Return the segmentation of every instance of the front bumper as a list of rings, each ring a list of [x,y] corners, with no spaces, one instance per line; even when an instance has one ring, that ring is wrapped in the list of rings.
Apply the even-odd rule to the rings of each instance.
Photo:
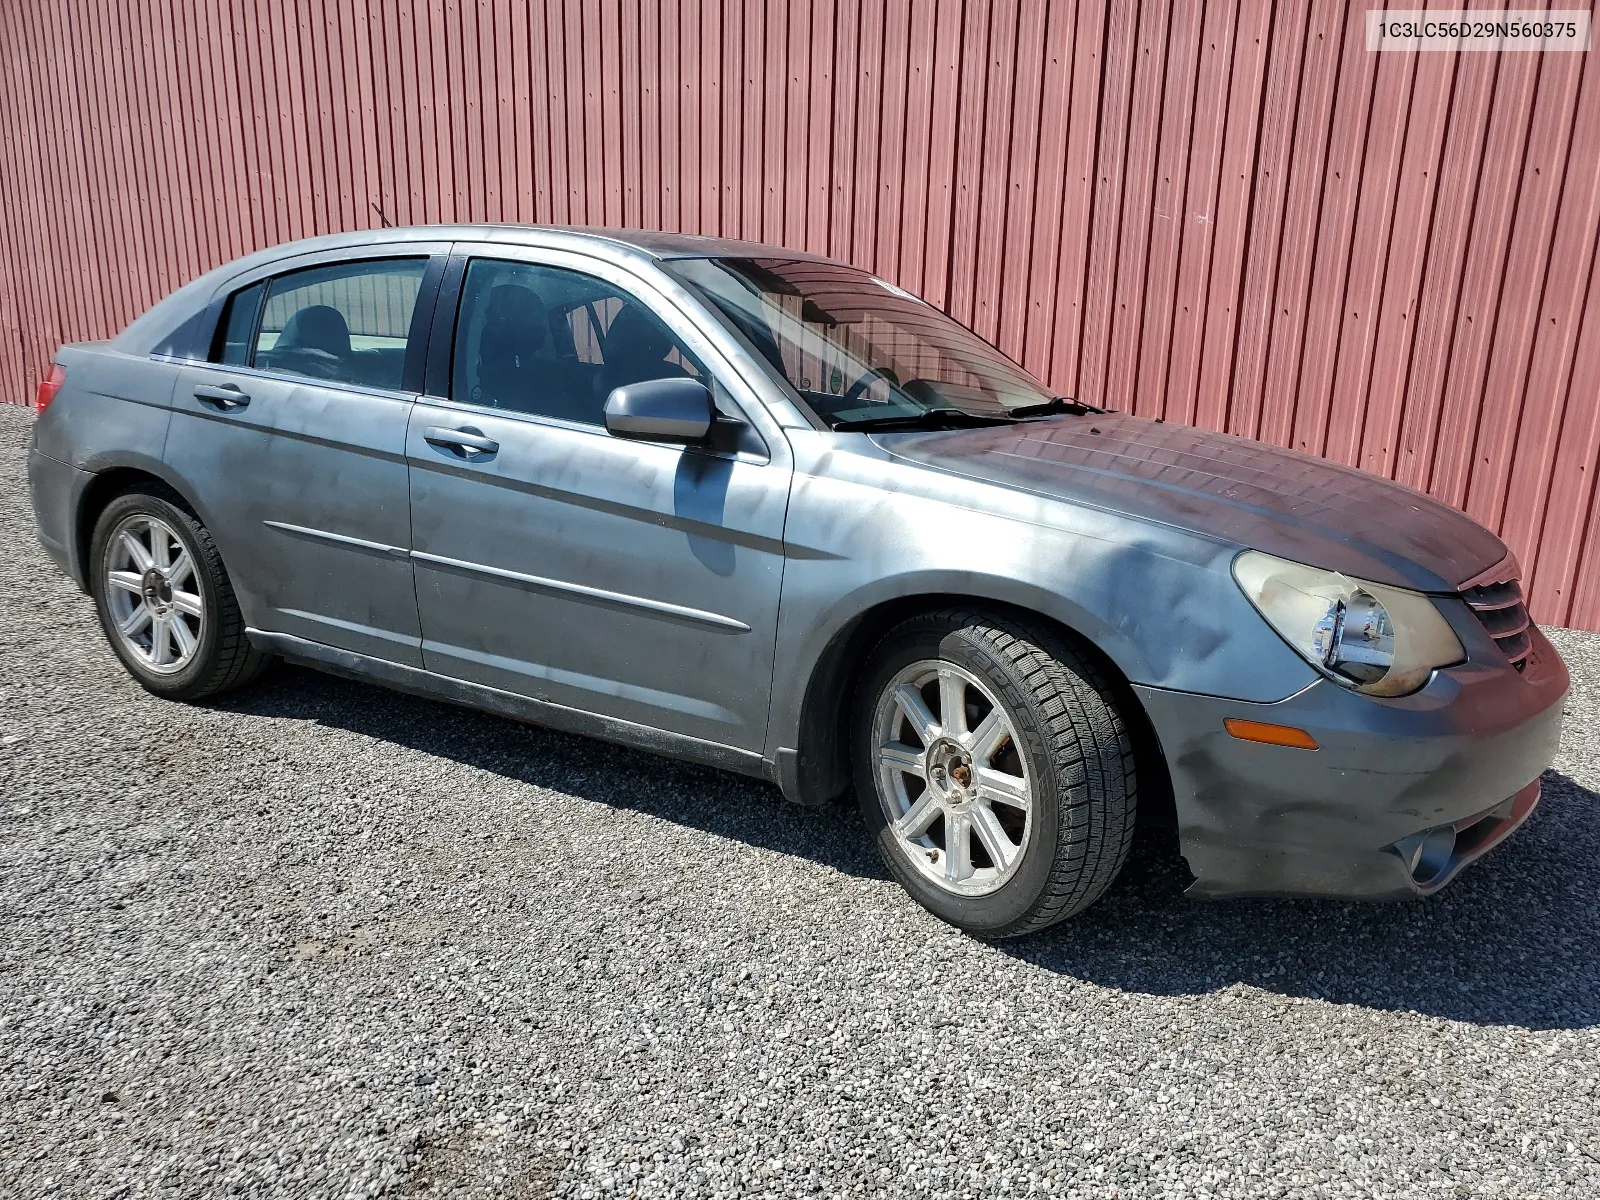
[[[1534,628],[1530,656],[1522,674],[1486,655],[1438,673],[1415,695],[1379,701],[1323,680],[1276,704],[1258,704],[1136,686],[1162,745],[1171,775],[1183,853],[1195,878],[1191,896],[1296,895],[1338,898],[1400,898],[1434,891],[1520,826],[1538,801],[1538,779],[1557,751],[1568,674],[1553,646]],[[1222,727],[1228,717],[1292,726],[1311,732],[1320,749],[1312,751],[1234,739]]]

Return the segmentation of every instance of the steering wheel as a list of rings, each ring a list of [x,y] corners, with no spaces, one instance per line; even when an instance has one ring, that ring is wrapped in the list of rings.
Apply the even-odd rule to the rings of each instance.
[[[866,391],[877,380],[882,379],[897,387],[901,384],[898,375],[893,369],[886,367],[870,367],[843,393],[843,407],[849,407],[859,402]]]

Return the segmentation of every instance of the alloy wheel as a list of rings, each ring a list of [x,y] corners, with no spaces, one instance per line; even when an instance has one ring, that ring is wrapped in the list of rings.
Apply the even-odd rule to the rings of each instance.
[[[895,842],[909,863],[937,886],[958,895],[985,895],[998,889],[1012,877],[1023,859],[1035,808],[1032,783],[1010,718],[988,687],[976,675],[946,660],[923,660],[908,665],[889,682],[879,697],[874,723],[878,784]]]
[[[158,517],[136,512],[117,525],[107,542],[104,561],[106,602],[117,635],[126,649],[148,670],[161,674],[174,674],[188,665],[200,647],[206,618],[204,601],[194,561],[172,527]]]

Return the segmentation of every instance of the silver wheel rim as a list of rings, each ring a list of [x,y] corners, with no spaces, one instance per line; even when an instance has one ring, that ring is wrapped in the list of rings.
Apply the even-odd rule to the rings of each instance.
[[[204,602],[193,560],[172,527],[157,517],[136,513],[118,524],[109,537],[105,559],[105,596],[114,629],[125,650],[147,670],[160,674],[174,674],[188,665],[198,650],[205,626]]]
[[[907,666],[892,679],[879,696],[874,725],[878,788],[895,844],[915,871],[945,891],[964,896],[984,895],[999,889],[1015,874],[1025,854],[1034,814],[1033,786],[1011,720],[988,687],[967,670],[943,660],[923,660]]]

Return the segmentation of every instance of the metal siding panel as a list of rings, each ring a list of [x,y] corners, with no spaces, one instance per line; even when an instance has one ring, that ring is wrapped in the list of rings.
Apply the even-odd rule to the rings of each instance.
[[[902,202],[903,217],[899,236],[900,284],[913,292],[920,292],[926,275],[929,174],[935,90],[935,5],[917,4],[911,7],[907,32],[907,81],[904,135]]]
[[[811,5],[790,6],[788,20],[785,57],[781,64],[774,64],[782,72],[785,85],[785,120],[780,145],[783,150],[782,166],[778,174],[778,184],[783,197],[783,214],[779,239],[784,245],[804,248],[808,198],[807,171],[810,71],[810,35]]]
[[[1063,392],[1302,446],[1426,488],[1497,526],[1522,558],[1535,618],[1600,625],[1600,405],[1600,264],[1600,76],[1584,56],[1369,56],[1358,10],[1339,2],[1076,0],[1044,6],[1025,0],[764,0],[554,0],[545,6],[403,0],[69,1],[0,9],[0,156],[0,385],[6,399],[26,399],[56,341],[108,335],[176,285],[230,256],[325,229],[456,219],[533,219],[705,230],[823,250],[887,274],[972,324]]]
[[[1062,227],[1056,216],[1063,209],[1070,167],[1067,161],[1074,73],[1071,35],[1077,16],[1077,3],[1048,8],[1038,39],[1040,55],[1036,120],[1038,124],[1033,194],[1028,200],[1031,228],[1026,247],[1026,266],[1019,269],[1019,277],[1025,280],[1017,347],[1006,351],[1041,379],[1049,374],[1049,335],[1057,294],[1067,286],[1057,275]]]
[[[1142,7],[1130,107],[1119,236],[1114,252],[1115,287],[1105,381],[1100,402],[1118,410],[1148,415],[1161,415],[1166,336],[1170,320],[1171,272],[1175,267],[1178,235],[1173,216],[1182,212],[1187,160],[1181,152],[1188,139],[1199,23],[1199,6],[1165,0]],[[1160,358],[1150,353],[1153,337]]]
[[[1024,356],[1031,289],[1030,270],[1034,246],[1036,174],[1040,158],[1043,117],[1041,108],[1047,53],[1045,35],[1046,7],[1024,3],[1018,18],[1016,44],[1017,64],[1009,119],[1014,133],[1010,150],[1010,160],[1005,179],[1005,236],[1000,246],[996,342],[1005,354],[1020,362]]]
[[[954,153],[954,202],[949,253],[948,298],[942,306],[961,323],[971,326],[975,297],[975,261],[972,248],[977,239],[983,180],[984,97],[989,65],[988,36],[992,0],[972,0],[965,8],[962,32]],[[887,78],[894,78],[893,63],[885,65]]]
[[[1371,121],[1375,78],[1381,70],[1390,79],[1408,63],[1411,56],[1373,54],[1365,49],[1364,14],[1351,10],[1344,21],[1326,169],[1321,180],[1320,208],[1293,413],[1292,447],[1318,455],[1325,449],[1345,316],[1352,310],[1346,303],[1353,268],[1359,270],[1358,257],[1369,249],[1355,244],[1354,231],[1359,216],[1362,173]],[[1387,195],[1380,189],[1373,194],[1379,199]]]
[[[512,5],[508,24],[499,51],[498,66],[501,88],[501,129],[510,140],[509,179],[506,185],[505,200],[515,221],[525,223],[537,222],[535,149],[532,125],[538,107],[534,101],[528,5]],[[637,153],[637,94],[629,110],[634,115],[635,157]],[[637,45],[636,37],[632,47],[635,53],[633,79],[637,81]],[[628,179],[637,179],[637,157],[632,170],[626,172]],[[503,140],[502,153],[506,152]]]
[[[1560,319],[1549,309],[1548,278],[1562,186],[1584,58],[1576,53],[1544,54],[1532,124],[1522,168],[1505,273],[1481,411],[1475,458],[1465,508],[1491,528],[1501,528],[1517,440],[1531,408],[1544,407],[1555,397],[1547,377],[1536,394],[1530,392],[1536,340],[1559,329]]]
[[[670,231],[683,231],[683,203],[681,191],[682,142],[680,133],[681,117],[679,72],[681,61],[681,49],[679,45],[679,12],[676,0],[665,0],[660,6],[660,75],[659,90],[660,150],[658,164],[661,182],[660,228]]]
[[[721,109],[719,158],[720,184],[718,228],[724,236],[742,236],[743,211],[743,106],[744,85],[742,5],[733,0],[722,0],[720,35],[722,57],[719,69],[719,86]]]
[[[806,154],[806,213],[804,239],[805,249],[825,254],[829,241],[829,210],[832,154],[831,140],[834,91],[833,62],[836,13],[833,0],[815,0],[812,15],[813,47],[810,86],[812,96],[808,118],[808,142]]]
[[[599,32],[600,51],[599,66],[603,88],[601,95],[600,163],[602,172],[605,199],[604,220],[610,226],[624,223],[622,146],[621,41],[618,7],[614,0],[606,0],[600,7]]]
[[[854,211],[859,201],[855,185],[855,137],[858,100],[861,0],[839,0],[836,12],[833,72],[836,92],[831,117],[830,152],[831,156],[827,254],[844,260],[851,257],[853,245]]]
[[[34,118],[39,124],[37,148],[41,181],[53,193],[46,218],[50,227],[49,245],[70,250],[78,245],[73,226],[75,214],[81,206],[81,197],[74,197],[72,178],[74,163],[68,142],[69,131],[61,122],[48,119],[46,110],[41,107]],[[33,57],[39,77],[56,80],[70,73],[73,65],[63,59],[49,11],[35,7],[24,8],[25,35],[36,48]],[[62,328],[81,325],[84,317],[81,298],[74,289],[62,287],[61,253],[51,254],[53,277],[49,291],[55,321]],[[34,101],[42,106],[42,97]],[[51,164],[47,173],[45,163]]]
[[[477,46],[485,179],[484,214],[486,220],[501,221],[515,219],[517,193],[515,145],[512,114],[514,99],[510,91],[513,73],[508,54],[511,44],[509,11],[489,0],[478,0],[476,17],[478,41]]]
[[[977,156],[980,167],[976,188],[978,203],[974,234],[969,243],[974,257],[967,269],[973,283],[970,326],[988,341],[999,342],[1001,271],[1007,241],[1016,234],[1009,215],[1011,141],[1015,131],[1014,108],[1018,43],[1018,16],[1013,0],[994,0],[990,10],[985,69],[987,77],[982,97],[983,130]]]
[[[886,23],[882,0],[863,0],[858,54],[859,78],[853,166],[854,192],[851,203],[850,261],[870,268],[876,252],[876,220],[879,173],[876,166],[881,124],[882,72]]]
[[[763,112],[761,176],[762,207],[759,241],[782,242],[784,228],[784,174],[786,163],[784,146],[788,67],[785,48],[788,36],[787,7],[781,0],[768,0],[764,11],[765,35],[761,44],[763,55],[760,77],[763,82]]]
[[[1071,89],[1060,218],[1056,224],[1050,274],[1044,278],[1056,281],[1049,313],[1041,313],[1036,336],[1041,370],[1058,391],[1077,395],[1081,384],[1080,366],[1092,233],[1096,227],[1096,199],[1102,194],[1097,186],[1108,11],[1104,0],[1080,0],[1075,27],[1067,25],[1073,39],[1062,54],[1071,61]]]
[[[1454,82],[1456,60],[1445,55],[1419,55],[1409,101],[1403,155],[1399,164],[1398,187],[1390,230],[1386,271],[1381,290],[1381,306],[1374,311],[1374,348],[1362,424],[1350,434],[1351,458],[1366,470],[1392,477],[1395,471],[1401,419],[1417,329],[1418,307],[1429,247],[1450,94]]]
[[[704,233],[707,228],[702,215],[702,126],[699,85],[701,78],[699,15],[699,0],[679,0],[678,29],[678,84],[676,106],[678,114],[679,145],[678,162],[678,188],[680,208],[680,227],[687,232]]]
[[[1337,0],[1323,0],[1313,4],[1306,32],[1300,86],[1300,102],[1294,141],[1290,151],[1289,177],[1271,328],[1268,339],[1263,388],[1264,405],[1259,438],[1280,445],[1290,444],[1309,304],[1314,257],[1317,252],[1317,229],[1328,163],[1329,141],[1343,25]]]
[[[1441,415],[1427,491],[1457,507],[1464,505],[1475,449],[1475,438],[1498,306],[1516,193],[1526,139],[1539,56],[1528,54],[1500,55],[1479,171],[1474,178],[1474,210],[1464,243],[1465,268],[1455,313],[1452,347],[1443,385]]]
[[[650,0],[640,0],[640,131],[641,143],[640,190],[641,222],[647,228],[661,228],[660,131],[660,55],[658,6]]]
[[[1407,128],[1406,116],[1416,68],[1423,55],[1371,55],[1381,60],[1377,66],[1354,200],[1349,261],[1333,354],[1333,373],[1324,408],[1326,425],[1320,436],[1319,452],[1345,465],[1354,465],[1358,457],[1392,244],[1397,234],[1394,211],[1402,179],[1401,168]],[[1414,227],[1398,231],[1402,242],[1414,238]]]
[[[1499,63],[1498,56],[1471,54],[1460,57],[1456,65],[1448,112],[1429,241],[1428,262],[1417,306],[1415,341],[1400,428],[1394,478],[1410,486],[1426,490],[1434,463],[1446,380],[1449,370],[1468,243],[1475,207],[1478,176]]]
[[[1111,0],[1104,31],[1102,79],[1096,152],[1087,232],[1088,244],[1083,306],[1077,325],[1077,346],[1068,347],[1062,317],[1078,316],[1058,309],[1053,379],[1060,388],[1064,361],[1076,361],[1074,385],[1063,389],[1090,403],[1107,403],[1107,369],[1111,346],[1119,264],[1118,253],[1125,199],[1125,177],[1135,78],[1135,58],[1140,45],[1138,30],[1139,6],[1131,0]]]
[[[1247,279],[1247,258],[1254,244],[1271,236],[1256,225],[1255,187],[1270,190],[1270,180],[1259,183],[1254,161],[1264,142],[1261,134],[1270,87],[1272,11],[1269,5],[1246,3],[1239,10],[1221,150],[1218,185],[1213,204],[1214,228],[1208,289],[1202,300],[1194,403],[1197,423],[1209,429],[1235,430],[1231,393],[1242,325],[1243,298]],[[1273,203],[1263,196],[1263,208],[1272,213]]]
[[[883,54],[880,70],[879,122],[873,203],[876,219],[873,242],[876,253],[865,264],[887,279],[900,283],[903,245],[903,206],[906,112],[908,79],[909,9],[905,4],[892,3],[886,6],[883,37]]]
[[[1569,418],[1560,437],[1548,513],[1556,519],[1542,530],[1536,592],[1530,607],[1538,619],[1589,629],[1600,629],[1600,509],[1600,405],[1594,402],[1600,394],[1600,286],[1600,253],[1592,243],[1587,287],[1579,319],[1579,334],[1573,369],[1567,388]]]
[[[1179,218],[1178,260],[1163,386],[1163,410],[1165,417],[1189,424],[1200,423],[1198,388],[1212,274],[1217,245],[1224,150],[1229,126],[1230,79],[1233,73],[1238,14],[1232,1],[1208,5],[1202,25],[1194,92],[1185,199]],[[1219,315],[1229,307],[1225,301],[1217,306]],[[1210,428],[1221,427],[1213,412]]]
[[[751,239],[759,239],[766,203],[766,184],[763,166],[765,88],[764,84],[765,16],[762,5],[746,4],[743,9],[741,68],[742,118],[739,149],[742,190],[739,207],[739,236]]]

